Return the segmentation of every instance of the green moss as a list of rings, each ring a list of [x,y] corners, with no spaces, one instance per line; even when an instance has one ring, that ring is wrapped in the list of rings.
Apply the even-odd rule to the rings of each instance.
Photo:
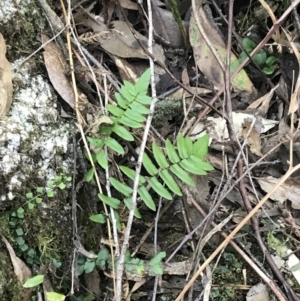
[[[154,115],[153,118],[153,123],[154,127],[159,128],[163,126],[166,122],[166,121],[170,120],[176,116],[181,115],[183,112],[182,104],[182,100],[177,100],[177,101],[165,99],[161,101],[157,102]]]
[[[0,291],[1,301],[17,301],[22,300],[22,296],[24,292],[24,291],[18,280],[14,274],[13,268],[7,251],[6,253],[6,250],[1,250],[0,248]]]
[[[71,229],[67,222],[63,222],[64,217],[59,215],[64,213],[59,209],[56,211],[39,208],[36,208],[32,210],[27,209],[25,213],[25,217],[22,223],[23,229],[26,234],[25,239],[29,247],[37,250],[42,262],[48,262],[54,259],[61,259],[72,251],[73,245],[71,242]],[[47,214],[41,212],[42,210],[47,212]],[[69,215],[70,212],[65,212]],[[47,218],[42,216],[47,215]]]
[[[45,28],[46,20],[45,15],[35,1],[32,1],[27,4],[22,5],[22,1],[20,4],[17,12],[11,20],[6,24],[2,25],[0,20],[0,30],[3,34],[6,40],[8,46],[8,50],[7,54],[10,61],[12,61],[22,56],[26,57],[30,54],[40,46],[40,42],[37,38],[40,34],[41,29]]]
[[[283,257],[287,255],[287,248],[285,244],[274,236],[272,232],[268,232],[267,235],[267,244],[268,248],[270,248],[276,250],[276,253],[281,257]]]

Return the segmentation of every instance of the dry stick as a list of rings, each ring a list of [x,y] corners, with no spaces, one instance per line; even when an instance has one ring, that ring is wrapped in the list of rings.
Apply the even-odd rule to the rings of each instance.
[[[159,200],[159,204],[158,206],[156,215],[155,220],[154,236],[153,241],[154,239],[154,254],[157,255],[157,237],[158,227],[158,223],[160,216],[160,212],[162,205],[162,197],[160,197]],[[152,296],[152,301],[156,301],[157,291],[158,281],[160,276],[158,275],[156,275],[154,281],[154,286]]]
[[[259,223],[258,219],[256,215],[254,215],[251,219],[251,223],[253,228],[256,239],[261,250],[267,261],[267,262],[276,278],[280,281],[285,289],[287,294],[289,298],[289,300],[299,300],[299,299],[288,283],[286,281],[276,265],[264,243],[262,239],[261,234],[259,227]],[[251,208],[251,204],[247,195],[247,191],[246,189],[244,180],[241,180],[239,185],[239,189],[245,205],[247,210],[250,211],[252,207]],[[242,169],[243,167],[242,160],[239,160],[238,170],[237,171],[239,177],[242,173]]]
[[[254,215],[251,219],[251,223],[254,230],[255,236],[259,246],[267,261],[272,271],[277,278],[282,284],[285,287],[289,300],[299,300],[299,299],[288,283],[286,281],[281,273],[277,267],[268,250],[265,246],[261,236],[261,233],[259,227],[259,223],[258,219],[256,215]],[[245,185],[244,179],[242,179],[239,184],[239,189],[245,205],[247,210],[250,211],[252,207],[247,195],[247,191]],[[243,172],[243,167],[242,160],[239,160],[237,171],[239,177]]]
[[[242,44],[242,42],[239,35],[237,34],[235,30],[232,30],[232,32],[236,40],[241,48],[246,54],[249,58],[249,59],[259,73],[260,75],[263,79],[263,81],[267,82],[267,83],[273,90],[275,87],[275,86],[271,80],[271,79],[266,76],[266,75],[261,69],[258,65],[252,58],[248,52],[244,47]],[[215,8],[215,9],[217,13],[222,19],[227,25],[228,23],[228,22],[221,10],[218,6],[215,0],[212,0],[211,2]],[[279,88],[275,90],[275,92],[281,100],[282,99],[285,103],[289,104],[289,102],[287,98],[284,94],[282,90],[282,89]]]
[[[68,16],[66,10],[64,4],[62,0],[60,0],[61,5],[65,19],[67,30],[66,34],[68,45],[69,56],[71,71],[71,75],[74,94],[75,102],[75,109],[77,120],[78,121],[77,125],[79,129],[86,149],[92,165],[95,170],[96,170],[94,164],[85,136],[82,126],[83,119],[80,112],[78,105],[78,94],[75,76],[73,58],[71,49],[71,41],[70,30],[74,36],[75,36],[70,24],[70,17],[71,11],[70,13],[71,4],[70,0],[68,0]],[[103,203],[104,210],[106,214],[107,218],[108,232],[110,242],[112,239],[110,223],[108,219],[108,211],[107,207],[105,203]],[[99,191],[102,193],[102,190],[99,178],[97,172],[94,173],[94,174]],[[112,244],[110,244],[112,259],[113,264],[112,265],[113,275],[115,275],[114,257]],[[114,279],[114,288],[115,286],[115,277]]]
[[[184,238],[176,249],[168,258],[165,262],[167,263],[175,256],[178,251],[192,236],[197,230],[201,228],[206,221],[212,216],[221,203],[225,198],[241,180],[244,176],[245,176],[266,157],[272,153],[280,146],[285,142],[288,142],[286,141],[282,142],[281,142],[270,150],[268,153],[263,156],[254,164],[245,171],[241,177],[237,179],[233,185],[224,193],[223,193],[218,201],[203,220],[188,234]]]
[[[299,300],[295,293],[291,288],[282,275],[278,269],[271,256],[264,244],[260,232],[258,219],[256,215],[251,218],[251,222],[255,235],[255,236],[261,250],[266,257],[268,263],[273,272],[277,278],[283,285],[286,289],[289,298],[293,300]],[[227,58],[225,74],[226,105],[226,110],[228,117],[229,122],[232,123],[232,107],[230,85],[230,72],[229,72],[231,52],[231,36],[232,32],[233,8],[233,1],[235,0],[230,0],[229,3],[228,31],[227,50]],[[251,211],[252,207],[248,197],[244,179],[243,177],[239,184],[239,190],[246,208],[249,211]],[[239,146],[235,133],[232,130],[232,126],[228,129],[230,140],[234,142],[233,149],[236,154],[237,151],[237,146]],[[243,162],[240,158],[237,163],[237,173],[240,178],[243,172]],[[244,151],[241,149],[242,153]]]
[[[226,102],[226,112],[230,123],[234,122],[233,121],[232,116],[232,107],[230,85],[230,74],[229,67],[230,69],[231,47],[232,21],[233,21],[233,1],[235,0],[230,0],[229,3],[228,26],[227,52],[227,58],[225,74],[225,80]],[[268,263],[271,268],[273,272],[276,276],[287,289],[289,297],[293,296],[294,300],[298,300],[295,294],[286,282],[279,270],[277,268],[269,253],[267,252],[267,248],[265,247],[261,237],[258,220],[255,214],[251,220],[252,226],[254,230],[258,243],[263,253],[265,253]],[[239,190],[246,208],[249,211],[251,211],[252,207],[249,201],[245,184],[244,178],[242,178],[239,184]],[[240,146],[234,131],[232,131],[232,126],[228,129],[230,140],[234,142],[233,147],[234,152],[237,153],[237,147]],[[237,166],[237,171],[239,178],[243,173],[243,163],[242,159],[238,159]],[[240,152],[243,152],[242,148]]]
[[[271,28],[268,33],[265,37],[250,54],[252,58],[264,45],[265,45],[272,36],[274,32],[278,29],[281,24],[292,10],[300,3],[300,0],[295,0],[284,13],[276,22]],[[209,103],[209,108],[207,107],[200,113],[197,119],[194,124],[190,129],[187,135],[190,135],[191,133],[202,118],[207,114],[209,110],[213,105],[217,98],[224,92],[225,88],[221,88],[218,92],[212,99]],[[231,78],[234,78],[240,71],[249,61],[249,60],[248,56],[239,66],[236,71],[232,74]]]
[[[227,245],[232,239],[239,231],[254,215],[264,204],[282,184],[296,171],[300,168],[300,164],[298,164],[287,172],[278,182],[268,194],[264,197],[240,223],[228,236],[218,247],[211,255],[202,265],[198,270],[197,272],[191,279],[176,299],[175,301],[178,301],[182,299],[187,291],[195,281],[199,275],[203,272],[206,267],[218,254],[221,250],[227,246]]]
[[[199,102],[205,106],[208,107],[220,116],[226,120],[228,120],[224,117],[222,113],[215,108],[209,103],[208,103],[202,99],[193,92],[176,78],[175,77],[164,63],[158,60],[154,57],[152,53],[151,54],[140,40],[132,26],[129,22],[123,10],[122,6],[120,6],[121,10],[127,25],[136,40],[145,53],[147,55],[157,64],[162,68],[163,68],[166,73],[172,78],[174,82],[184,90],[194,97]],[[296,0],[299,1],[300,1],[300,0]]]
[[[135,248],[131,255],[133,257],[134,257],[140,248],[144,243],[147,238],[153,229],[154,225],[155,225],[154,221],[153,221],[143,236],[138,244]],[[167,203],[161,211],[160,210],[159,218],[159,220],[170,207],[173,203],[174,200],[171,200],[173,201]]]
[[[149,59],[150,68],[151,72],[151,86],[152,98],[150,106],[150,112],[148,116],[144,130],[143,137],[140,147],[140,151],[138,160],[136,166],[136,175],[134,181],[132,196],[131,207],[129,213],[122,246],[120,255],[118,260],[116,282],[115,301],[121,301],[122,297],[122,277],[124,268],[125,260],[125,254],[129,244],[129,240],[134,216],[134,211],[136,207],[137,201],[137,192],[139,184],[139,180],[141,169],[144,151],[146,146],[147,139],[151,124],[155,107],[155,104],[157,100],[156,96],[156,92],[154,72],[154,64],[152,52],[153,26],[152,19],[151,0],[147,0],[148,12],[149,33],[148,40],[148,48],[147,52],[150,54]]]
[[[254,231],[257,242],[269,265],[274,274],[277,278],[282,284],[285,288],[289,299],[294,300],[300,300],[295,293],[286,281],[276,265],[264,243],[262,239],[261,234],[259,227],[259,223],[258,219],[255,214],[251,219],[251,223]],[[228,119],[232,122],[232,115],[231,117],[232,110],[230,92],[230,82],[229,67],[231,47],[232,18],[233,0],[230,0],[229,9],[228,47],[227,50],[227,65],[225,77],[226,81],[227,106],[230,105],[227,108]],[[248,211],[251,211],[252,207],[248,197],[244,179],[243,177],[239,184],[239,190],[241,194],[244,204]],[[240,159],[238,159],[237,173],[239,177],[243,174],[243,161]],[[235,142],[237,142],[235,134],[231,132],[229,137]],[[292,144],[293,139],[291,139]]]
[[[242,257],[250,266],[263,280],[269,287],[273,292],[276,297],[281,301],[287,301],[287,300],[284,295],[273,280],[268,277],[253,261],[235,242],[231,240],[229,243]],[[203,209],[201,207],[192,197],[191,200],[193,204],[193,205],[200,213],[203,217],[206,217],[207,215]],[[221,234],[225,239],[229,236],[224,232],[222,230]],[[211,224],[214,228],[218,225],[216,223],[212,221]]]

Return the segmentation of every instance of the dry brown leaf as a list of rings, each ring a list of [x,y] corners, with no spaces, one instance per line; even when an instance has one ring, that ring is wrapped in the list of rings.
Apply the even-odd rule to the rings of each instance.
[[[129,0],[120,0],[115,2],[118,4],[120,4],[120,6],[126,9],[133,10],[138,10],[139,8],[138,4]]]
[[[276,89],[272,89],[270,92],[254,101],[251,105],[248,106],[246,110],[257,109],[260,105],[260,112],[259,110],[261,116],[265,116],[267,113],[269,109],[270,102],[274,94],[274,90]]]
[[[250,151],[258,156],[262,156],[261,149],[262,146],[261,145],[260,134],[255,127],[254,125],[249,135],[248,134],[249,131],[251,127],[252,121],[251,119],[246,119],[243,124],[242,127],[243,127],[242,134],[242,135],[244,139],[248,136],[247,141],[247,143],[250,147]]]
[[[128,61],[128,60],[117,57],[113,57],[114,63],[115,63],[117,67],[122,80],[122,81],[126,80],[132,82],[132,83],[136,82],[136,81],[145,70],[146,68],[140,64],[136,64],[129,62]]]
[[[98,40],[100,43],[101,47],[110,53],[124,58],[137,58],[148,59],[148,56],[144,52],[144,51],[136,40],[126,22],[122,21],[113,21],[112,23],[113,29],[107,32],[102,35],[98,36]],[[154,44],[153,47],[153,54],[156,59],[162,62],[166,60],[165,59],[163,49],[160,45]],[[142,44],[147,48],[147,44],[148,42],[146,37],[137,32],[135,32]]]
[[[244,209],[240,207],[239,209],[238,207],[238,209],[234,211],[233,215],[232,220],[234,223],[239,224],[245,217],[248,213]]]
[[[45,301],[49,301],[47,297],[47,292],[52,292],[54,291],[51,283],[48,277],[46,276],[45,275],[43,283],[42,286],[43,284],[43,289]]]
[[[101,293],[100,286],[100,278],[97,270],[95,269],[90,273],[84,273],[84,278],[87,289],[98,297],[99,297]]]
[[[299,72],[295,88],[290,100],[290,104],[288,114],[291,114],[295,113],[298,109],[299,105],[298,98],[299,100],[300,86],[300,74]],[[283,28],[283,31],[285,34],[290,44],[297,59],[298,63],[299,67],[300,65],[300,55],[295,44],[292,40],[292,38],[290,34],[288,34]]]
[[[184,94],[185,94],[186,99],[194,97],[181,88],[171,94],[167,97],[168,99],[177,100],[182,99]],[[212,91],[208,89],[199,87],[189,87],[189,90],[196,95],[205,95],[211,93]]]
[[[221,117],[214,117],[210,116],[204,121],[199,123],[193,130],[191,138],[195,140],[198,138],[198,134],[202,132],[205,128],[205,132],[209,133],[212,140],[216,142],[223,142],[229,139],[229,136],[226,125],[226,121]],[[243,125],[246,120],[251,120],[251,124],[255,117],[253,114],[241,112],[232,112],[233,124],[233,128],[238,138],[242,137]],[[255,126],[254,124],[256,130],[259,134],[264,133],[268,131],[274,127],[279,122],[272,120],[263,118],[258,116],[256,117]]]
[[[182,34],[178,25],[174,18],[172,12],[164,8],[167,5],[159,0],[152,0],[153,25],[156,34],[158,39],[165,44],[171,47],[177,48],[183,46],[184,41],[182,37]]]
[[[74,109],[75,103],[74,93],[69,79],[67,78],[66,73],[68,72],[69,68],[67,63],[62,52],[54,41],[50,41],[47,45],[44,46],[45,51],[44,52],[44,58],[47,71],[51,82],[53,86],[60,96]],[[43,44],[49,41],[49,39],[46,35],[42,34],[42,42]]]
[[[287,200],[290,200],[294,209],[300,209],[300,181],[299,181],[295,179],[289,178],[269,197],[273,200],[280,201],[278,202],[282,203]],[[262,178],[258,178],[257,180],[262,189],[267,193],[271,191],[276,184],[281,180],[270,176]]]
[[[78,13],[75,20],[78,22],[82,22],[86,26],[93,29],[93,31],[99,33],[97,36],[97,40],[102,48],[109,53],[117,56],[123,58],[135,58],[148,59],[148,57],[144,51],[135,38],[131,31],[126,22],[120,20],[111,22],[112,29],[107,28],[107,27],[100,19],[96,19],[93,15],[88,13],[87,11],[81,10],[79,15]],[[165,59],[163,48],[159,45],[153,43],[153,56],[158,60],[162,62],[166,60]],[[147,44],[148,42],[146,37],[139,33],[135,32],[142,44],[147,48]]]
[[[246,300],[249,301],[269,301],[270,299],[269,293],[266,285],[262,283],[260,283],[256,285],[251,287],[247,294]]]
[[[190,80],[188,75],[187,68],[185,67],[182,73],[182,82],[185,86],[190,87]]]
[[[3,236],[2,235],[2,240],[5,244],[8,251],[13,265],[14,271],[14,272],[16,276],[22,285],[27,279],[29,279],[31,276],[31,271],[21,259],[17,257],[12,247],[5,237]]]
[[[137,282],[136,280],[132,288],[128,294],[127,299],[126,297],[126,301],[130,301],[132,300],[131,298],[132,294],[140,288],[147,280],[146,278],[142,278],[144,279],[139,279]]]
[[[196,63],[198,67],[211,82],[220,90],[224,84],[224,72],[223,68],[225,65],[227,54],[227,47],[222,38],[219,32],[212,22],[207,17],[201,5],[197,13],[200,20],[200,24],[209,41],[215,49],[221,61],[223,66],[220,66],[220,63],[210,49],[205,39],[202,35],[199,29],[194,12],[192,13],[190,21],[189,34],[190,42],[192,46]],[[234,88],[243,93],[243,97],[251,99],[256,93],[253,85],[245,71],[241,70],[231,81]],[[231,68],[233,73],[239,65],[239,59],[231,52]],[[196,0],[198,7],[199,5],[199,0]]]
[[[13,90],[12,81],[11,66],[5,55],[6,53],[6,44],[4,39],[1,33],[0,34],[0,118],[4,117],[7,113],[11,105],[12,101],[12,92]]]

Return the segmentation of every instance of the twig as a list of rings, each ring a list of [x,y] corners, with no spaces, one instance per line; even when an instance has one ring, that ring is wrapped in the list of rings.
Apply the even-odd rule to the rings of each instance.
[[[234,29],[232,32],[236,40],[241,48],[246,54],[251,62],[265,82],[273,89],[275,88],[275,86],[271,80],[271,79],[266,76],[266,75],[261,69],[258,65],[253,59],[250,55],[248,51],[245,49],[239,36]],[[224,21],[224,22],[228,24],[228,22],[221,10],[218,6],[215,0],[212,0],[211,2],[215,8],[216,11],[219,15]],[[287,98],[284,94],[281,88],[277,88],[275,92],[278,96],[281,99],[286,103],[288,104],[289,103]]]
[[[273,279],[272,279],[262,271],[259,267],[235,242],[231,240],[229,243],[241,256],[249,265],[263,280],[270,288],[278,299],[284,301],[286,301],[284,295],[281,291],[277,286]],[[192,196],[191,200],[196,209],[198,210],[203,217],[206,217],[207,215],[205,212],[196,201],[195,201]],[[227,238],[227,234],[225,232],[221,232],[221,234],[225,239]],[[214,227],[218,226],[212,220],[211,225]]]
[[[277,267],[272,258],[269,252],[265,246],[262,239],[259,227],[258,217],[255,214],[251,219],[251,223],[259,246],[260,246],[262,252],[265,256],[268,263],[273,272],[285,287],[289,298],[296,301],[298,298],[294,292],[284,278]],[[228,29],[227,52],[227,58],[225,76],[226,103],[226,111],[231,125],[233,121],[232,116],[232,105],[230,91],[230,64],[231,44],[231,40],[233,12],[233,0],[229,0],[229,12]],[[244,178],[242,178],[239,184],[239,190],[246,208],[249,211],[251,211],[252,207],[248,197],[246,188]],[[235,133],[228,128],[230,139],[233,143],[233,147],[235,154],[239,143]],[[237,166],[237,173],[239,177],[243,174],[243,161],[239,158]],[[247,162],[246,157],[244,162]],[[242,154],[243,152],[242,148],[241,150]],[[253,127],[253,121],[252,124]]]
[[[156,215],[155,219],[154,236],[154,240],[153,238],[154,244],[154,253],[156,256],[157,252],[157,237],[158,227],[158,223],[160,216],[160,212],[162,205],[162,197],[160,197],[159,200],[159,204],[158,206]],[[157,291],[158,281],[160,276],[156,275],[155,277],[153,290],[152,301],[155,301],[156,299]]]
[[[146,239],[149,235],[154,227],[154,222],[151,223],[151,224],[144,235],[143,236],[138,244],[135,248],[133,252],[132,253],[132,257],[136,256],[135,255],[138,251],[145,241]],[[169,202],[168,202],[161,211],[159,217],[159,219],[163,216],[165,212],[167,212],[169,208],[173,205],[174,200],[173,200]]]
[[[209,218],[213,215],[215,211],[226,197],[236,186],[241,180],[244,177],[258,164],[278,148],[285,142],[288,142],[286,141],[280,143],[274,147],[266,154],[259,159],[256,163],[252,165],[244,172],[242,176],[238,178],[232,186],[225,192],[221,195],[218,201],[203,220],[188,234],[185,237],[181,242],[174,252],[170,255],[166,261],[167,264],[174,256],[175,256],[178,251],[192,236],[196,231],[200,229]]]
[[[300,169],[300,164],[299,164],[289,170],[278,182],[269,193],[268,192],[265,196],[252,210],[237,226],[209,257],[202,265],[198,270],[176,299],[175,301],[178,301],[182,299],[187,291],[195,281],[197,278],[206,267],[218,254],[223,248],[227,246],[227,245],[239,231],[254,215],[274,193],[294,172]]]
[[[66,34],[68,46],[70,66],[71,68],[71,75],[74,94],[75,102],[75,109],[77,120],[77,125],[79,129],[92,166],[95,170],[94,174],[98,189],[101,194],[102,190],[100,182],[94,163],[92,159],[91,153],[86,140],[82,125],[84,121],[81,115],[78,104],[78,94],[75,76],[74,69],[74,65],[72,53],[71,40],[70,31],[78,44],[79,44],[73,31],[70,23],[71,13],[71,0],[68,0],[68,14],[67,14],[64,3],[60,0],[60,1],[64,16],[66,25],[68,30],[67,30]],[[108,233],[109,237],[109,241],[112,241],[111,226],[108,218],[107,219]],[[103,203],[104,210],[107,217],[108,217],[108,211],[107,207],[105,203]],[[111,253],[113,257],[113,247],[111,243],[110,245]],[[114,260],[113,263],[113,271],[114,269]]]
[[[201,24],[201,22],[199,18],[199,10],[201,9],[202,1],[203,0],[198,0],[197,7],[195,1],[196,0],[192,0],[192,6],[194,17],[196,21],[197,26],[203,38],[218,62],[223,71],[225,70],[224,62],[223,62],[216,49],[212,44]]]
[[[136,174],[133,187],[131,207],[129,213],[123,242],[120,255],[118,262],[117,269],[115,301],[121,301],[122,297],[122,278],[124,266],[125,256],[126,251],[128,247],[131,229],[134,215],[134,211],[136,207],[137,201],[137,192],[143,157],[144,152],[146,145],[147,139],[151,124],[157,99],[156,96],[156,92],[154,70],[154,62],[152,58],[153,23],[152,22],[152,17],[151,0],[147,0],[148,10],[149,27],[148,46],[148,53],[150,53],[149,59],[151,74],[151,85],[152,99],[150,107],[150,112],[147,119],[144,131],[143,138],[141,143],[139,157],[136,166]]]
[[[271,28],[265,37],[256,47],[250,54],[252,58],[264,45],[265,45],[272,36],[274,32],[278,29],[281,24],[286,18],[291,11],[300,3],[300,0],[295,0],[283,14],[276,22]],[[199,115],[193,126],[189,129],[188,136],[192,132],[201,119],[207,114],[209,110],[220,95],[224,92],[225,88],[223,86],[211,100],[209,103],[209,106],[204,109]],[[233,74],[232,73],[231,79],[233,79],[240,71],[249,61],[249,60],[248,56],[239,66]]]

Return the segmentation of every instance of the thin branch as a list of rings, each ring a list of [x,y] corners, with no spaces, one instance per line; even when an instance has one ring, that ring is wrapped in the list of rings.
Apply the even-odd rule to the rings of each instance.
[[[265,37],[250,54],[252,58],[268,41],[283,22],[291,11],[300,3],[300,0],[295,0],[271,28]],[[204,109],[199,115],[193,126],[189,129],[188,136],[192,132],[201,119],[206,115],[217,99],[224,91],[225,89],[223,86],[211,100],[208,104],[210,105]],[[248,56],[239,66],[236,70],[231,76],[231,78],[234,78],[240,71],[249,61],[249,60]]]
[[[128,247],[132,224],[133,223],[134,211],[136,207],[137,201],[137,193],[144,151],[145,149],[149,131],[150,131],[151,122],[154,114],[155,104],[157,100],[156,95],[155,79],[154,70],[154,62],[152,58],[153,27],[152,18],[151,0],[147,0],[148,10],[149,29],[148,46],[148,53],[150,53],[149,59],[151,74],[151,85],[152,99],[150,107],[150,112],[147,119],[143,136],[142,142],[140,147],[140,151],[138,161],[136,167],[136,174],[133,187],[131,208],[129,212],[125,233],[120,255],[118,262],[117,269],[116,286],[115,301],[121,301],[122,297],[122,277],[124,268],[125,254]]]
[[[179,301],[183,298],[185,294],[195,281],[200,275],[206,267],[206,266],[212,262],[212,261],[224,247],[226,247],[228,244],[233,238],[241,229],[257,212],[265,203],[286,180],[295,172],[300,169],[300,164],[298,164],[287,172],[278,182],[269,193],[266,194],[261,200],[237,226],[228,236],[218,247],[202,265],[198,270],[197,272],[192,278],[179,295],[175,300],[175,301]]]

